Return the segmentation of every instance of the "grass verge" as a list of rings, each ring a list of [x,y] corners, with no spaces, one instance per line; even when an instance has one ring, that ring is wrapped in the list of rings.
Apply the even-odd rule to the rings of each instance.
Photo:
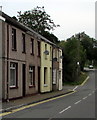
[[[88,75],[84,72],[81,72],[81,73],[77,81],[72,82],[68,81],[64,82],[63,86],[64,85],[80,85],[84,82]]]

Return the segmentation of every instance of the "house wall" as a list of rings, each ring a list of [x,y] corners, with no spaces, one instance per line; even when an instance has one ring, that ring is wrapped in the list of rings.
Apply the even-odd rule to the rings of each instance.
[[[63,72],[62,63],[62,58],[60,58],[61,55],[62,57],[62,50],[60,48],[59,51],[59,90],[62,90],[62,72],[63,74],[62,70]]]
[[[47,92],[52,90],[52,60],[50,59],[50,55],[52,55],[52,50],[51,51],[50,53],[50,46],[51,48],[52,49],[52,46],[51,45],[46,43],[47,42],[42,41],[41,44],[41,92]],[[46,78],[46,84],[44,84],[44,67],[47,67],[47,72],[46,76],[47,80]],[[45,44],[47,44],[47,50],[49,51],[49,55],[47,55],[47,59],[45,59],[45,53],[44,55],[45,48]]]
[[[0,18],[0,101],[2,98],[2,45],[3,39],[2,36],[3,38],[2,33],[2,20]],[[1,106],[0,108],[2,108]]]
[[[25,33],[25,32],[18,28],[7,23],[5,23],[4,27],[5,33],[5,37],[4,41],[5,45],[5,56],[4,54],[5,61],[4,65],[5,71],[5,76],[4,74],[5,80],[5,85],[4,90],[5,92],[4,99],[7,99],[7,96],[9,100],[14,98],[23,97],[23,88],[22,71],[22,64],[25,64],[26,66],[26,86],[25,84],[26,89],[25,93],[26,95],[33,94],[37,93],[38,91],[38,73],[37,69],[39,65],[40,67],[40,59],[37,55],[37,40],[38,39],[34,38],[34,50],[35,54],[33,55],[30,54],[30,42],[31,38],[33,38],[32,36]],[[9,84],[10,80],[10,62],[14,62],[18,64],[18,77],[17,88],[10,88]],[[29,87],[29,65],[31,65],[35,66],[35,86],[31,87]],[[17,47],[17,51],[12,51],[12,28],[15,28],[16,30],[16,37]],[[26,53],[22,53],[22,33],[26,34],[25,35],[25,41],[26,49]],[[8,64],[7,61],[7,57],[8,49],[7,51],[8,45],[7,40],[9,39],[9,49],[8,60]],[[7,63],[8,65],[8,69],[9,67],[8,71],[8,75],[7,74]],[[7,88],[7,81],[8,79],[8,91]],[[7,32],[7,25],[9,30]],[[6,37],[10,36],[9,37],[9,38]],[[9,77],[7,79],[7,76]],[[8,96],[7,95],[8,92]],[[7,35],[8,34],[10,35]]]
[[[28,34],[26,43],[27,47],[27,51],[26,60],[27,70],[27,74],[26,81],[27,79],[26,91],[27,89],[26,94],[38,93],[38,67],[40,67],[40,59],[41,59],[38,55],[37,41],[40,41],[35,38],[29,35]],[[35,66],[35,86],[31,87],[29,87],[29,65]],[[31,55],[30,50],[30,44],[29,43],[31,42],[31,38],[35,39],[34,40],[34,55]]]
[[[59,89],[58,88],[59,84],[58,86],[59,82],[58,74],[59,68],[59,48],[54,47],[53,50],[53,75],[53,79],[55,79],[57,80],[53,80],[53,84],[52,82],[53,86],[53,89],[54,91]],[[54,60],[55,59],[56,57],[56,60]],[[55,82],[54,82],[54,81],[55,81]]]

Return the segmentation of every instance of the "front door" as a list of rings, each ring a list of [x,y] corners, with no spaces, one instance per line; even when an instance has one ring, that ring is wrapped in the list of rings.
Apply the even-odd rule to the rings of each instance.
[[[22,64],[22,95],[24,98],[26,91],[26,68],[25,64]]]
[[[38,91],[40,94],[40,67],[38,67]]]

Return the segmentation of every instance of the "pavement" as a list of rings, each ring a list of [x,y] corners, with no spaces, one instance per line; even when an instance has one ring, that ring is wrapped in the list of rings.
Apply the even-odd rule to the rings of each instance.
[[[3,102],[2,105],[2,109],[0,109],[0,112],[6,112],[14,109],[19,108],[23,106],[35,103],[45,100],[55,97],[59,96],[73,92],[73,88],[74,90],[75,86],[70,86],[66,85],[62,87],[64,88],[60,91],[54,91],[47,93],[38,94],[31,96],[24,97],[19,99],[13,100],[8,101],[10,102]]]

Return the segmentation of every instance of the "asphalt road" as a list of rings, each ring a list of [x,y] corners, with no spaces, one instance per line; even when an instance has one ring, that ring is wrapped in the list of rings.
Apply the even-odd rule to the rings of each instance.
[[[29,108],[25,108],[24,110],[20,110],[20,111],[9,114],[5,116],[2,117],[5,118],[46,118],[50,120],[52,120],[54,118],[95,118],[95,94],[97,87],[96,87],[97,85],[95,81],[97,78],[97,72],[96,70],[93,70],[89,71],[89,77],[90,77],[88,81],[82,86],[78,86],[74,89],[76,89],[76,92],[70,95],[59,98],[55,100],[50,101],[40,104],[37,105]]]

